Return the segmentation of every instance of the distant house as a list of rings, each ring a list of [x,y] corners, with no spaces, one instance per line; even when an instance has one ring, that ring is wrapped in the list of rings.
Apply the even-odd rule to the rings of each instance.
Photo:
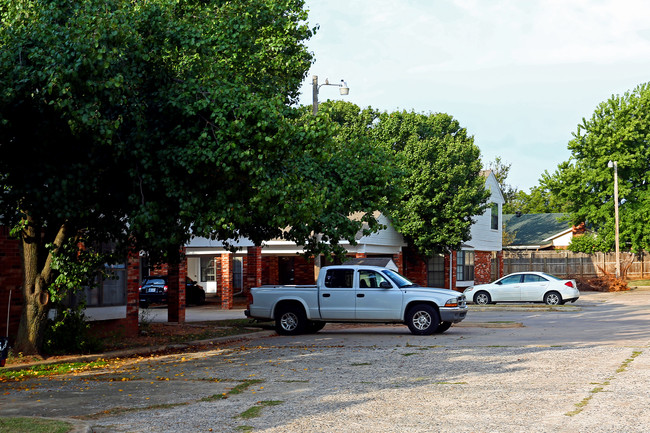
[[[506,237],[512,241],[502,247],[506,250],[531,250],[554,249],[566,249],[570,243],[576,231],[567,220],[568,215],[563,213],[540,213],[538,214],[507,214],[503,215],[504,228]]]

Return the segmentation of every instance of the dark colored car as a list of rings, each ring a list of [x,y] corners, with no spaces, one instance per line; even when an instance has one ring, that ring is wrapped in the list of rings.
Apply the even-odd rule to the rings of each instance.
[[[146,276],[143,280],[139,290],[139,303],[142,308],[146,308],[151,304],[166,304],[168,301],[168,285],[166,276]],[[194,281],[187,277],[186,282],[186,304],[202,305],[205,301],[205,292],[203,288]]]

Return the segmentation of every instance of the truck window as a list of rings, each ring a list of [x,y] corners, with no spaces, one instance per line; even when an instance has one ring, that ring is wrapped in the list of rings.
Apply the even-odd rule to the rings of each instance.
[[[375,271],[367,270],[359,270],[359,288],[379,288],[382,282],[388,282],[388,280],[381,274]]]
[[[324,283],[325,287],[330,288],[353,288],[353,283],[354,269],[329,269],[326,274]]]

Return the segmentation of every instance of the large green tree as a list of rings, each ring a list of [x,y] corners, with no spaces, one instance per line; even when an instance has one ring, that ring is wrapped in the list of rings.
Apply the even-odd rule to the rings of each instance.
[[[227,241],[245,236],[258,243],[273,237],[283,237],[315,249],[336,249],[340,236],[352,240],[363,223],[346,218],[352,212],[373,209],[373,202],[382,200],[378,188],[366,191],[343,183],[342,179],[358,180],[357,166],[341,162],[341,158],[351,159],[350,150],[342,146],[326,116],[308,116],[293,106],[312,59],[304,43],[312,34],[302,0],[203,1],[195,0],[87,0],[79,3],[62,0],[0,1],[0,175],[3,193],[0,197],[1,223],[14,227],[22,242],[24,307],[16,349],[26,354],[40,350],[51,298],[61,285],[54,284],[66,271],[62,261],[80,240],[89,248],[107,241],[122,251],[129,247],[147,250],[155,260],[177,261],[179,248],[194,234]],[[373,178],[373,166],[364,167]]]
[[[553,192],[557,182],[557,173],[550,174],[546,170],[542,175],[539,181],[539,185],[532,187],[528,193],[518,190],[508,207],[508,213],[512,213],[519,211],[525,214],[540,213],[567,213],[569,208],[567,201]]]
[[[397,179],[400,195],[389,213],[391,220],[398,231],[423,255],[458,250],[463,242],[470,239],[470,230],[474,216],[479,215],[485,210],[489,193],[485,188],[485,180],[480,174],[481,167],[480,152],[473,139],[453,116],[443,113],[425,114],[403,111],[402,112],[382,113],[372,130],[374,140],[393,151],[403,174]]]
[[[650,85],[643,84],[622,95],[615,95],[598,106],[590,119],[583,119],[568,146],[572,155],[568,162],[561,163],[549,184],[552,192],[560,197],[567,204],[574,224],[584,222],[598,234],[597,249],[606,251],[613,249],[615,224],[614,213],[614,170],[608,167],[608,161],[616,161],[618,165],[620,224],[621,247],[632,251],[647,250],[650,246],[650,153]],[[592,250],[594,245],[584,245]]]

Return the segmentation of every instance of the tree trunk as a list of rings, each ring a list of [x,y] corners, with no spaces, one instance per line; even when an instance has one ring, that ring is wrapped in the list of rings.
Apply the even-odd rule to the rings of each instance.
[[[24,278],[23,289],[23,295],[24,303],[16,341],[13,351],[27,355],[41,354],[44,335],[47,324],[47,318],[50,306],[50,297],[48,288],[52,278],[52,257],[50,253],[39,270],[39,255],[45,251],[41,244],[41,229],[30,216],[26,216],[27,223],[21,234],[22,245],[21,252]],[[66,225],[61,225],[54,242],[56,252],[66,238]]]

